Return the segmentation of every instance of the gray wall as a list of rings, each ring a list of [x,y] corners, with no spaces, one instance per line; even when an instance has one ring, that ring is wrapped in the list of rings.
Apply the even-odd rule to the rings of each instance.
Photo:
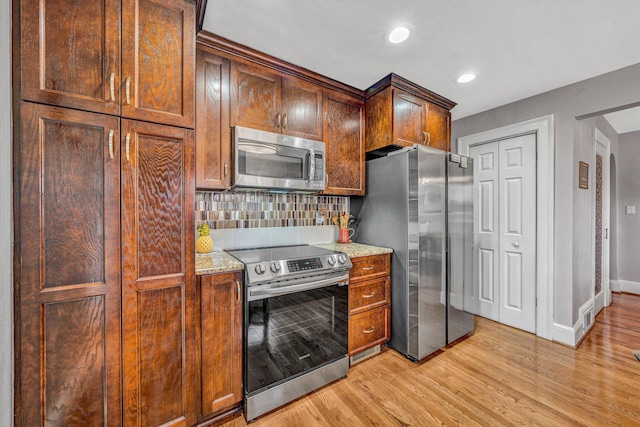
[[[640,103],[640,63],[625,68],[471,116],[457,120],[452,123],[452,140],[455,148],[457,138],[552,114],[555,118],[555,157],[554,176],[555,194],[554,289],[554,322],[572,328],[578,317],[578,309],[584,302],[581,283],[576,283],[574,279],[574,265],[580,262],[581,253],[574,253],[577,241],[581,241],[582,237],[574,235],[574,198],[580,207],[585,203],[577,187],[577,173],[578,159],[574,157],[583,155],[582,138],[576,135],[577,117],[586,116],[594,116],[598,113]],[[590,211],[580,211],[578,215],[590,215]],[[574,151],[575,144],[579,144],[578,148]]]
[[[618,245],[618,276],[620,280],[640,282],[640,177],[640,169],[637,164],[640,159],[640,131],[621,134],[619,138],[619,155],[616,159],[618,171],[618,228],[619,232]],[[636,215],[625,215],[625,205],[636,205]]]
[[[11,121],[11,2],[7,0],[0,0],[0,60],[0,426],[12,426],[13,404],[13,345],[12,334],[13,330],[12,289],[12,233],[11,226],[12,210]]]
[[[573,249],[573,285],[574,292],[573,301],[579,305],[575,309],[593,297],[594,293],[593,282],[595,267],[595,258],[594,253],[595,249],[592,245],[592,238],[595,228],[595,220],[593,216],[595,201],[595,192],[593,187],[595,182],[595,166],[594,128],[598,128],[610,141],[610,152],[617,157],[618,149],[618,135],[602,115],[593,118],[576,121],[574,135],[574,184],[573,225],[574,244]],[[578,161],[583,161],[589,164],[590,185],[588,189],[578,189]],[[610,159],[606,159],[607,165]]]

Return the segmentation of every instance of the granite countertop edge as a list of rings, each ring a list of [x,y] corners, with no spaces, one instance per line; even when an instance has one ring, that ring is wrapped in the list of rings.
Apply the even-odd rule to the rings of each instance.
[[[196,254],[196,275],[203,275],[239,271],[244,270],[244,264],[224,251],[215,251],[207,254]],[[358,243],[350,243],[346,244],[338,243],[321,243],[311,245],[318,247],[337,251],[345,253],[352,258],[393,253],[393,250],[388,248]]]

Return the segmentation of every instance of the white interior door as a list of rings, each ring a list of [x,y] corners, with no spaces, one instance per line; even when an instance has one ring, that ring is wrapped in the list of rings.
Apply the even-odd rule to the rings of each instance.
[[[469,149],[476,165],[475,174],[474,215],[476,241],[477,284],[477,314],[529,332],[536,333],[536,149],[535,135],[530,134],[474,146]]]
[[[500,297],[499,280],[499,246],[500,242],[499,217],[499,165],[498,142],[493,142],[470,147],[469,156],[474,159],[474,252],[473,261],[475,265],[473,271],[477,272],[473,286],[476,302],[476,314],[499,322],[499,301]]]
[[[595,185],[593,185],[595,194],[594,201],[595,222],[594,239],[595,264],[594,279],[594,315],[598,314],[603,307],[610,305],[611,297],[609,278],[610,236],[610,221],[609,214],[610,210],[609,177],[609,139],[596,128],[595,133],[595,164],[594,177]]]

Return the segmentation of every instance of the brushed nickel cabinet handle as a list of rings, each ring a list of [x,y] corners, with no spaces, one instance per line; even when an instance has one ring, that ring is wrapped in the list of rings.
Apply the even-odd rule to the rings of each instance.
[[[126,137],[125,138],[125,148],[126,158],[127,162],[130,162],[130,133],[127,133]]]
[[[126,105],[130,105],[131,103],[131,97],[130,93],[131,79],[132,78],[128,77],[125,80],[125,93]]]
[[[281,127],[282,117],[280,113],[277,114],[276,123],[277,127],[279,128]]]
[[[115,73],[111,72],[109,81],[110,87],[110,97],[111,101],[115,101]]]
[[[241,301],[241,286],[240,281],[236,281],[236,285],[237,299],[237,303],[240,303]]]
[[[429,132],[425,132],[427,140],[426,138],[426,145],[430,145],[431,139],[430,134]]]
[[[375,293],[369,293],[371,294],[367,294],[363,295],[363,298],[373,298],[375,295]]]
[[[226,178],[228,175],[228,166],[227,162],[224,162],[224,177]]]
[[[363,271],[367,271],[374,270],[374,267],[367,267],[363,268]]]
[[[371,328],[363,330],[364,335],[365,334],[369,334],[375,331],[375,327],[371,327]]]
[[[113,146],[114,134],[114,130],[110,130],[108,136],[108,140],[109,156],[112,160],[114,157],[114,150]]]
[[[427,133],[428,132],[424,131],[422,133],[422,140],[421,144],[426,144],[427,138]]]
[[[287,118],[287,114],[285,114],[287,113],[283,114],[283,129],[287,129],[287,125],[288,121]]]

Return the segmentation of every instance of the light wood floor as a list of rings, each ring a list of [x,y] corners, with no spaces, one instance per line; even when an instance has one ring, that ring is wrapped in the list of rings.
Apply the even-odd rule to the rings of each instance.
[[[412,363],[392,349],[353,367],[347,377],[256,420],[251,426],[305,427],[326,426],[433,426],[437,425],[488,426],[515,425],[550,426],[640,426],[640,363],[632,356],[632,350],[640,347],[640,296],[614,293],[614,304],[600,313],[590,334],[576,350],[482,318],[476,318],[475,334],[422,364]],[[238,416],[222,424],[226,427],[247,426],[244,417]]]

